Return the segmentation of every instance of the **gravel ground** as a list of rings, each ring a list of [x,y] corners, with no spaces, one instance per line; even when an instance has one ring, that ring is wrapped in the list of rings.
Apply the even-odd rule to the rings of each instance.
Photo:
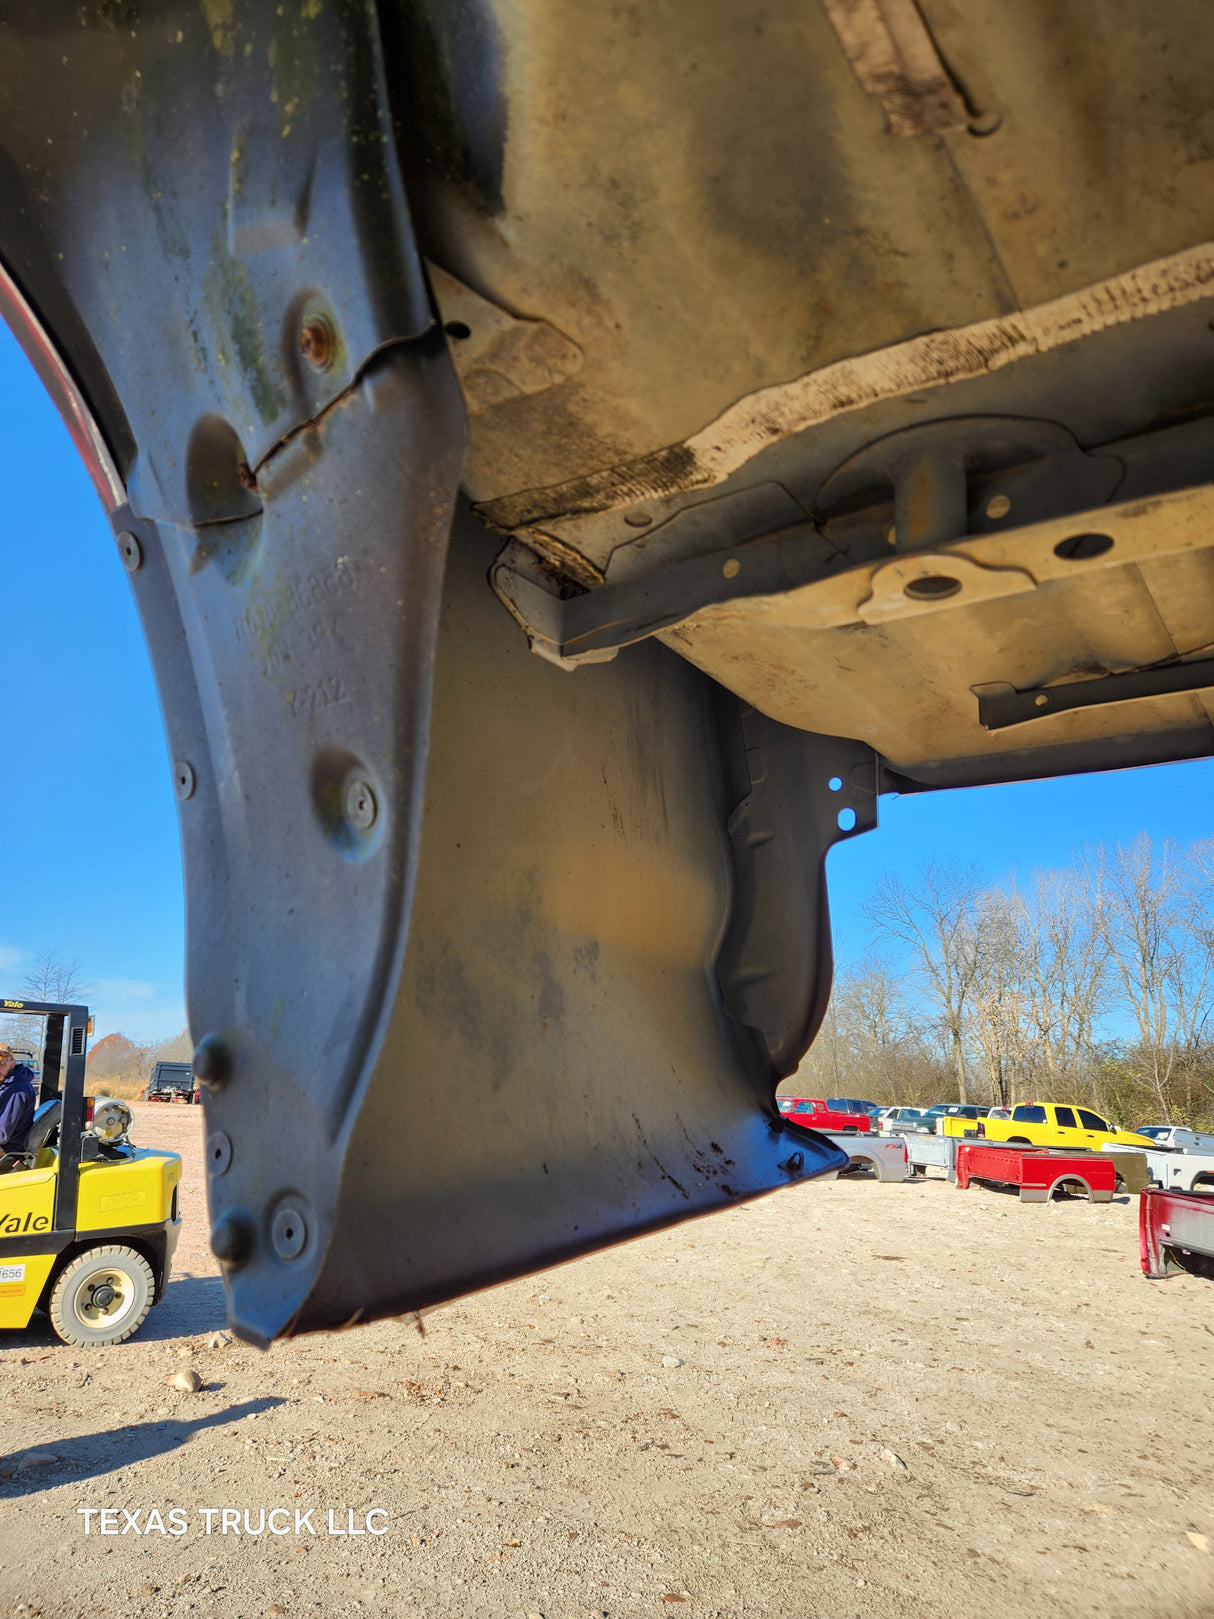
[[[1214,1616],[1214,1285],[1191,1276],[1148,1284],[1138,1270],[1135,1204],[1023,1206],[1009,1195],[933,1179],[888,1186],[858,1179],[794,1189],[461,1302],[428,1318],[306,1338],[260,1354],[237,1343],[208,1347],[224,1320],[221,1286],[205,1246],[199,1113],[192,1108],[139,1107],[136,1138],[186,1154],[185,1235],[169,1294],[131,1344],[93,1352],[60,1347],[41,1317],[28,1333],[0,1335],[0,1614],[63,1616],[467,1616],[726,1616],[1015,1615]],[[258,1516],[278,1507],[289,1534],[223,1532],[222,1509]],[[201,1373],[200,1393],[173,1392],[167,1380],[187,1366]],[[185,1534],[135,1533],[154,1510]]]

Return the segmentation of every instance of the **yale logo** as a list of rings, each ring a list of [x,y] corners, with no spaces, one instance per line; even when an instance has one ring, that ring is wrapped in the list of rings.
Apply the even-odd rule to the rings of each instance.
[[[26,1004],[22,1001],[18,1000],[5,999],[2,1004],[6,1010],[20,1010]]]
[[[19,1212],[0,1217],[0,1235],[9,1236],[46,1230],[49,1226],[49,1217],[45,1215],[35,1215],[30,1211],[25,1214],[24,1220]]]

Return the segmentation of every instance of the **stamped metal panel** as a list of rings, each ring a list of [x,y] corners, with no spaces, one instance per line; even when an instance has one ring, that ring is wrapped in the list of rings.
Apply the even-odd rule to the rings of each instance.
[[[704,1212],[845,1163],[828,1141],[780,1121],[773,1104],[774,1074],[756,1033],[729,1015],[715,968],[735,903],[734,857],[727,828],[741,756],[737,702],[667,650],[651,644],[573,678],[530,655],[485,582],[496,542],[467,514],[454,532],[440,637],[420,864],[407,957],[371,1083],[345,1145],[345,1163],[326,1250],[284,1264],[265,1241],[229,1278],[234,1323],[250,1338],[421,1307],[635,1233]],[[243,1196],[236,1162],[211,1188],[217,1208]],[[818,995],[828,958],[798,996]]]

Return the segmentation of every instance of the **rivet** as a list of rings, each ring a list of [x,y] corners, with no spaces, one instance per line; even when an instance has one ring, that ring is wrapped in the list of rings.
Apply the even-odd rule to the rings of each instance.
[[[124,565],[128,572],[134,573],[141,567],[143,560],[143,551],[139,540],[136,535],[129,531],[122,531],[117,537],[118,548]]]
[[[215,1131],[208,1137],[206,1145],[206,1160],[208,1173],[215,1177],[222,1177],[230,1167],[232,1159],[232,1144],[230,1138],[225,1132]]]
[[[1007,515],[1011,508],[1010,498],[1003,494],[996,494],[988,502],[985,509],[985,514],[988,519],[995,520],[1001,519]]]
[[[1040,707],[1048,706],[1049,698],[1043,693],[1039,693],[1034,699],[1035,706]]]
[[[275,1213],[271,1227],[271,1237],[275,1252],[280,1259],[289,1261],[298,1257],[306,1245],[308,1232],[306,1220],[298,1208],[290,1205],[284,1205]]]
[[[631,527],[642,528],[650,526],[652,522],[651,515],[643,511],[624,513],[624,523]]]
[[[194,1074],[202,1084],[212,1091],[222,1090],[229,1081],[231,1074],[231,1057],[225,1042],[217,1034],[208,1033],[200,1040],[193,1053],[192,1068]]]
[[[174,766],[174,783],[176,794],[179,800],[185,801],[191,798],[195,790],[196,782],[195,774],[191,765],[186,760],[178,760]]]
[[[333,341],[331,329],[322,317],[314,316],[304,322],[299,332],[299,349],[301,354],[314,369],[323,372],[330,364],[333,357]]]
[[[723,564],[722,571],[723,577],[727,579],[732,579],[738,576],[741,570],[741,563],[735,558],[730,558]]]
[[[246,1262],[252,1250],[254,1234],[251,1219],[241,1211],[233,1210],[222,1215],[211,1229],[211,1249],[216,1258],[229,1269],[237,1269]]]
[[[347,785],[344,797],[344,812],[349,825],[357,831],[368,831],[374,824],[379,811],[373,790],[368,782],[360,778],[356,778]]]

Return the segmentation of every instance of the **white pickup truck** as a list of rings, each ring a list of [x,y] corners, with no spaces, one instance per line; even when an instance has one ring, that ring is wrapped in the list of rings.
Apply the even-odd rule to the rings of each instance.
[[[1198,1132],[1184,1126],[1170,1125],[1150,1125],[1137,1129],[1135,1133],[1149,1137],[1161,1148],[1190,1152],[1214,1153],[1214,1134]]]
[[[1171,1145],[1160,1141],[1155,1148],[1140,1148],[1105,1144],[1102,1150],[1121,1153],[1140,1152],[1146,1160],[1151,1182],[1167,1190],[1207,1192],[1214,1193],[1214,1149],[1202,1151],[1181,1144]],[[1174,1136],[1214,1142],[1214,1138],[1178,1127],[1168,1127]]]

